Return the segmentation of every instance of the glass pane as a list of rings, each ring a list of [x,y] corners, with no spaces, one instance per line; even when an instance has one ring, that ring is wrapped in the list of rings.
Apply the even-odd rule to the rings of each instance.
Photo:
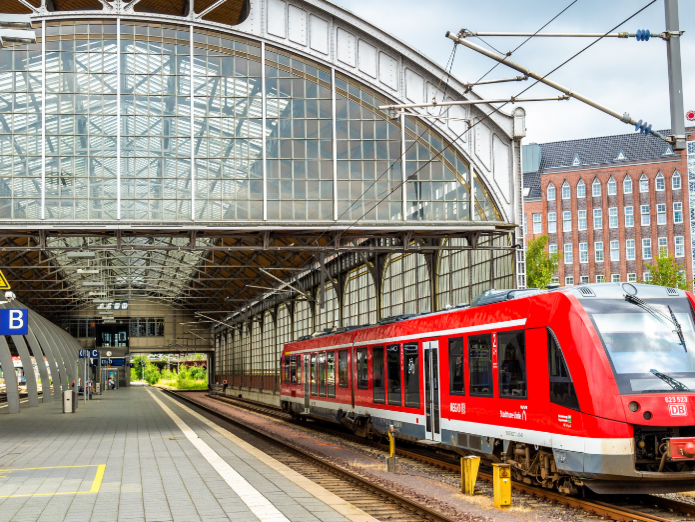
[[[383,404],[385,400],[384,366],[384,348],[383,347],[374,347],[372,350],[372,362],[373,384],[373,399],[375,403]]]
[[[492,380],[492,366],[491,337],[490,333],[484,335],[472,336],[468,337],[469,351],[470,395],[483,396],[491,397],[493,395]]]

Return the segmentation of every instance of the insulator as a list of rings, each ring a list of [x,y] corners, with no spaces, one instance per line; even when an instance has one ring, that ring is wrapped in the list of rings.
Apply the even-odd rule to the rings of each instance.
[[[643,122],[643,120],[639,120],[639,122],[637,122],[635,126],[635,130],[640,132],[642,134],[646,135],[651,134],[653,133],[652,129],[652,125],[647,122]]]
[[[647,41],[650,39],[651,35],[650,31],[648,29],[644,30],[639,29],[636,33],[636,40],[639,41]]]

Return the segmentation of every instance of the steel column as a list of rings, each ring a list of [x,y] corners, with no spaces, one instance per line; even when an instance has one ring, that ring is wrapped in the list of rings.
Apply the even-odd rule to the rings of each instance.
[[[4,336],[0,336],[0,364],[3,370],[3,376],[5,381],[8,409],[8,413],[12,414],[20,412],[20,402],[17,378],[14,370],[14,366],[10,351]]]

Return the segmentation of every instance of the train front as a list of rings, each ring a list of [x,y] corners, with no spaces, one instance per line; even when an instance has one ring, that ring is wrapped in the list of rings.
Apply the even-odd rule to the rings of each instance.
[[[632,469],[627,469],[626,462],[605,460],[599,464],[599,475],[612,474],[623,477],[622,485],[614,483],[604,492],[651,492],[683,491],[695,489],[695,325],[693,319],[693,294],[677,289],[633,283],[580,286],[573,290],[590,319],[603,347],[615,381],[609,388],[617,387],[616,408],[603,413],[617,421],[623,420],[632,428],[633,442]]]

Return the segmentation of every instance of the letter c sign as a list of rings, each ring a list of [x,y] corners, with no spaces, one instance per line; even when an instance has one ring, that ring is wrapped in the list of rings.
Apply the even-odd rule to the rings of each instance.
[[[28,313],[27,309],[0,309],[0,335],[28,335]]]

